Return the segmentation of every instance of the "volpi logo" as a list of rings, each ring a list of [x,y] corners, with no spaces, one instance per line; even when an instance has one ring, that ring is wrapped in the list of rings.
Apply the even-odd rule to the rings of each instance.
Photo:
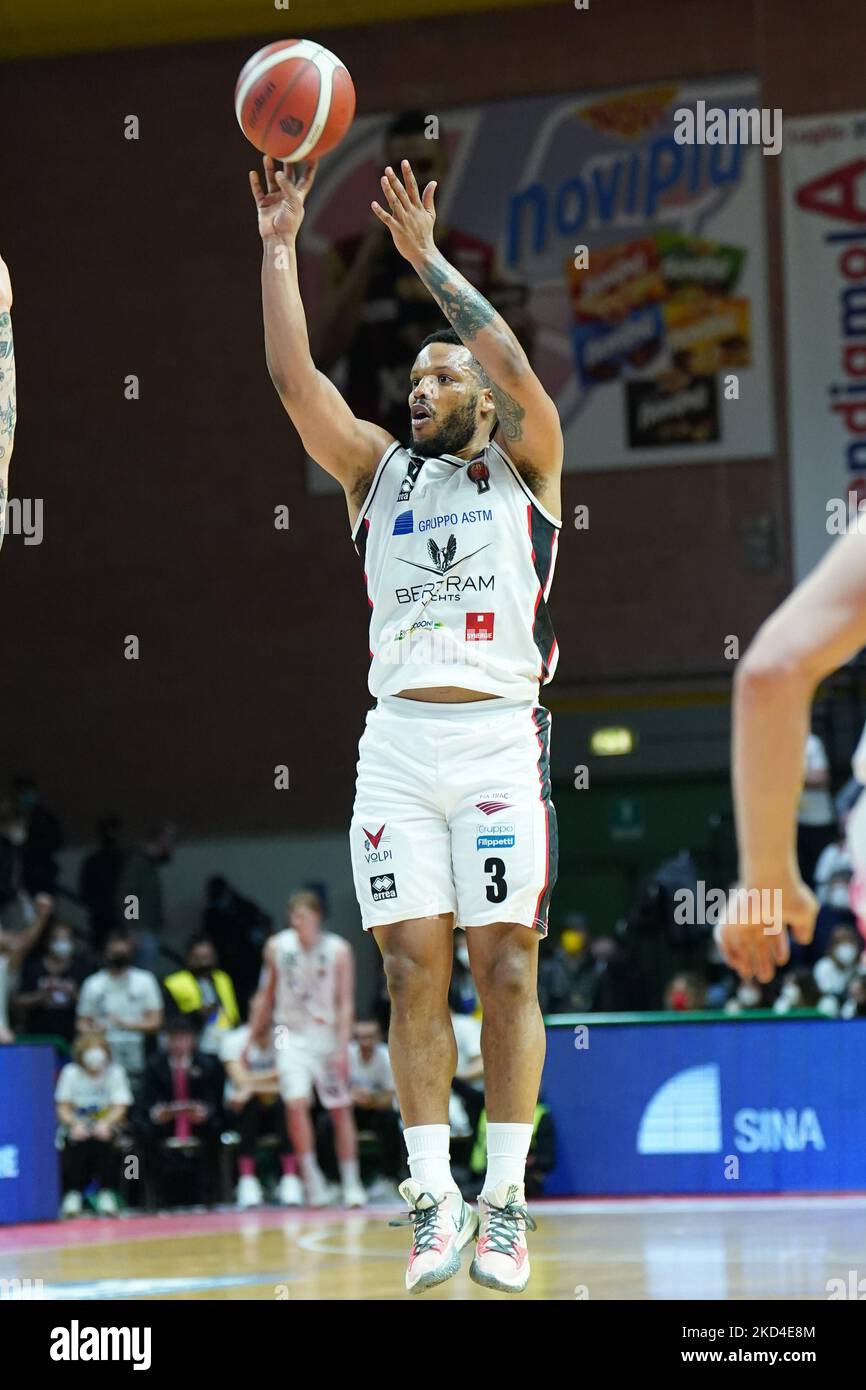
[[[682,1070],[662,1084],[649,1100],[639,1122],[636,1147],[639,1154],[705,1154],[722,1152],[723,1144],[720,1070],[717,1064],[707,1064]],[[826,1144],[816,1111],[812,1108],[791,1108],[742,1108],[733,1115],[734,1145],[742,1153],[769,1152],[801,1152],[810,1147],[823,1151]]]
[[[385,834],[385,826],[384,824],[376,830],[370,830],[363,826],[365,859],[367,863],[383,863],[393,858],[392,850],[386,846],[392,837]]]

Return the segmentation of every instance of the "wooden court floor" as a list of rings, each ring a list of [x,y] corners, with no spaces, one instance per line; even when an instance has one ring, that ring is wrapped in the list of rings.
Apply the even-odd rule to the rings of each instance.
[[[41,1280],[44,1299],[390,1300],[410,1297],[402,1287],[409,1228],[390,1229],[388,1223],[402,1208],[381,1206],[356,1212],[256,1210],[79,1220],[67,1223],[0,1228],[0,1279]],[[834,1196],[590,1200],[537,1202],[531,1207],[539,1228],[530,1241],[533,1276],[523,1300],[662,1300],[666,1299],[827,1300],[829,1279],[866,1278],[866,1195]],[[461,1275],[422,1296],[424,1300],[497,1300],[514,1297],[477,1288],[468,1278],[470,1255],[465,1251]]]

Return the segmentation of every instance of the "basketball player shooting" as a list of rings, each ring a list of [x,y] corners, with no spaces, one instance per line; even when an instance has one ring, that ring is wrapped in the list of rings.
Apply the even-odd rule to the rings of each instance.
[[[810,706],[819,683],[866,645],[866,536],[855,529],[837,543],[759,631],[741,663],[734,681],[733,785],[738,837],[740,892],[736,899],[742,906],[716,928],[716,937],[727,963],[743,977],[768,982],[790,956],[788,931],[798,943],[808,944],[813,936],[818,903],[799,873],[796,852],[796,811],[802,785],[803,755],[810,726]],[[768,924],[744,899],[749,890],[781,893],[781,920]],[[851,841],[857,872],[866,874],[866,847]]]
[[[549,775],[550,713],[538,703],[539,686],[555,673],[557,650],[547,606],[559,530],[563,441],[557,412],[504,319],[436,249],[433,182],[420,193],[408,160],[381,177],[383,200],[371,208],[451,324],[419,344],[407,386],[410,439],[406,446],[376,423],[356,418],[334,385],[312,362],[297,272],[296,242],[316,165],[281,170],[266,156],[264,187],[257,172],[250,175],[264,248],[262,278],[266,356],[271,378],[306,450],[345,490],[353,541],[364,565],[370,606],[370,691],[376,699],[361,740],[350,840],[354,879],[364,928],[373,933],[383,956],[392,1008],[390,1051],[412,1175],[401,1187],[414,1233],[405,1284],[414,1293],[441,1283],[459,1270],[461,1249],[479,1232],[470,1277],[486,1287],[520,1292],[529,1279],[524,1171],[546,1047],[536,982],[539,941],[545,935],[557,864],[557,831]],[[466,929],[471,968],[482,1005],[488,1166],[477,1215],[466,1206],[450,1171],[448,1101],[457,1055],[447,1002],[455,925]]]
[[[0,547],[5,535],[9,468],[13,449],[17,407],[15,362],[11,318],[12,298],[11,279],[7,265],[0,256]]]

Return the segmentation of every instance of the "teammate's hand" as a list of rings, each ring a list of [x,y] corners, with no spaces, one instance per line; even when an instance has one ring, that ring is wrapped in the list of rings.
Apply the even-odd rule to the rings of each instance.
[[[819,905],[815,896],[797,872],[775,875],[762,875],[760,882],[747,876],[730,891],[722,917],[713,934],[726,963],[744,979],[756,978],[760,983],[769,983],[778,967],[786,965],[790,958],[789,932],[797,943],[805,945],[812,940]]]
[[[0,257],[0,312],[11,310],[12,304],[12,296],[11,279],[9,269],[1,255]]]
[[[434,250],[433,229],[435,223],[434,194],[437,186],[435,181],[428,183],[421,196],[409,161],[404,159],[401,165],[404,184],[389,165],[380,181],[390,209],[390,213],[374,201],[371,205],[373,212],[390,231],[397,250],[410,262]]]
[[[249,177],[252,193],[257,207],[259,231],[263,241],[274,239],[293,241],[304,218],[306,198],[314,181],[318,161],[312,160],[303,165],[284,162],[284,170],[278,171],[273,157],[265,156],[263,162],[266,187],[265,192],[258,171],[250,171]]]

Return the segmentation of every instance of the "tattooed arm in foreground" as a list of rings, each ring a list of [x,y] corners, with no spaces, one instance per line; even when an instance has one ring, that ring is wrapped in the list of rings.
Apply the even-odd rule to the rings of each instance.
[[[559,490],[563,453],[561,426],[556,408],[533,371],[522,347],[502,316],[443,256],[433,241],[435,183],[429,183],[421,196],[410,163],[402,160],[403,183],[389,165],[380,182],[391,212],[374,202],[371,209],[390,231],[396,248],[413,267],[456,332],[489,378],[499,424],[496,440],[507,452],[530,488],[556,516],[560,513]]]
[[[9,270],[0,256],[0,547],[5,536],[9,465],[13,449],[16,415],[16,382],[14,352],[11,319],[12,294]]]

